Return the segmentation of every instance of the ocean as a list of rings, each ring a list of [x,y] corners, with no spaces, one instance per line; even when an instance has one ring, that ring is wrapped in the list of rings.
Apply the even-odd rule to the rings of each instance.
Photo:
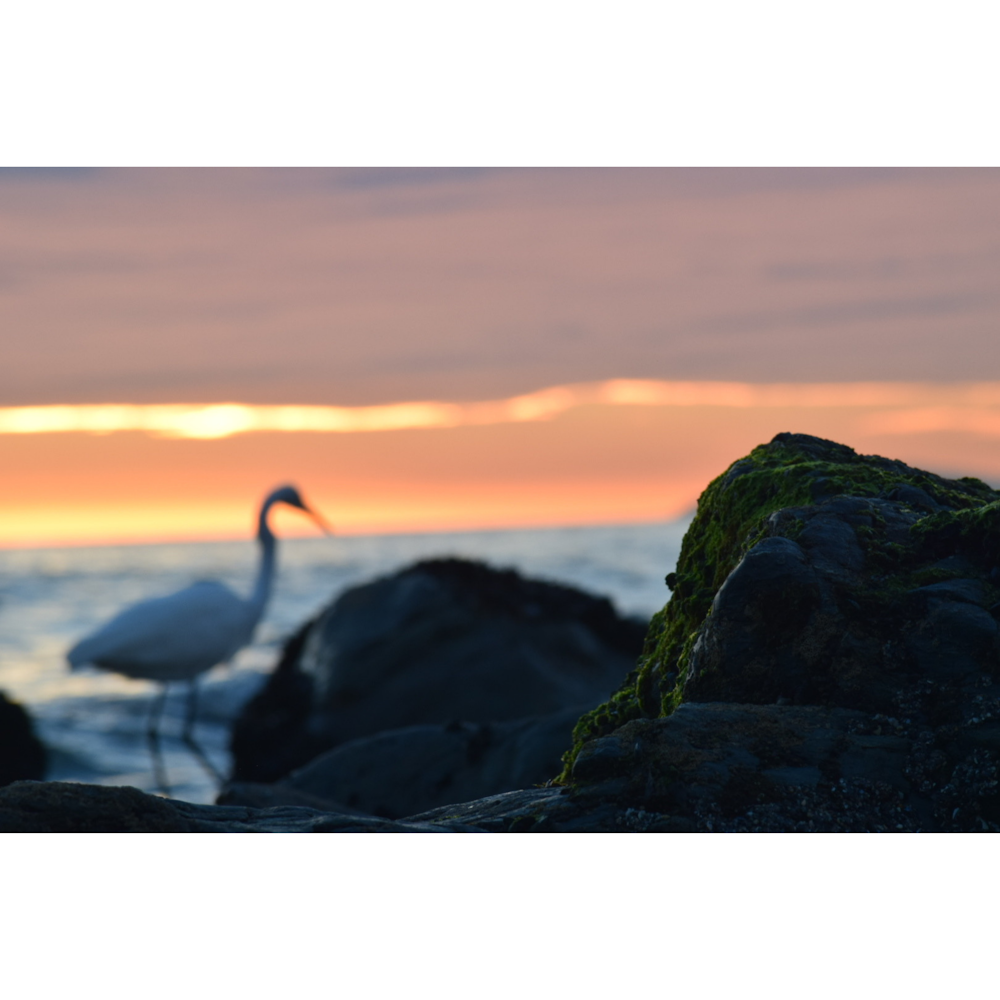
[[[134,786],[156,792],[145,736],[147,715],[159,685],[92,669],[70,673],[64,657],[69,647],[132,602],[173,592],[199,579],[218,579],[246,595],[257,570],[257,542],[245,541],[0,551],[0,690],[27,707],[49,752],[48,779]],[[420,558],[455,556],[480,559],[498,568],[515,568],[525,575],[570,584],[610,598],[620,613],[648,619],[670,596],[663,577],[674,568],[690,516],[671,522],[640,525],[296,539],[279,542],[278,584],[252,644],[239,652],[230,665],[216,667],[202,679],[196,737],[222,772],[229,771],[228,734],[232,720],[274,667],[284,639],[346,589],[394,571]],[[161,724],[163,753],[174,795],[191,802],[213,803],[218,789],[179,740],[187,685],[174,685]]]

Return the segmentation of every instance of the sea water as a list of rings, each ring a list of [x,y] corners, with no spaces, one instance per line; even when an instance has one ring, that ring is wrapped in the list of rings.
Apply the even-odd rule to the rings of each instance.
[[[257,571],[257,543],[250,541],[0,551],[0,690],[26,706],[49,753],[48,779],[127,785],[155,792],[145,733],[152,700],[160,685],[87,668],[70,674],[64,655],[74,643],[133,602],[171,593],[199,579],[218,579],[246,596]],[[670,596],[663,579],[674,567],[690,517],[659,524],[284,540],[279,543],[278,576],[272,599],[251,645],[239,652],[230,665],[217,667],[202,679],[196,737],[220,771],[229,772],[228,731],[241,706],[259,689],[274,666],[285,638],[345,590],[425,558],[455,556],[479,559],[499,568],[513,568],[528,576],[569,584],[610,598],[620,613],[647,620]],[[180,740],[187,685],[173,685],[161,723],[163,753],[174,795],[192,802],[213,802],[218,789]]]

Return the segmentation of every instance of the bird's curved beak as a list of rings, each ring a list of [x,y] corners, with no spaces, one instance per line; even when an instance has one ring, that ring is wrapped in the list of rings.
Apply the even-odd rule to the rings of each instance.
[[[334,535],[333,529],[323,517],[314,510],[307,506],[303,505],[301,509],[312,518],[326,535]]]

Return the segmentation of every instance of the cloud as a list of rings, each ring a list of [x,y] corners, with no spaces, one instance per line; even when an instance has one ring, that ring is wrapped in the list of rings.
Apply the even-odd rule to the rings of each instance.
[[[905,383],[772,384],[616,379],[599,382],[557,386],[505,399],[468,402],[418,401],[369,406],[265,405],[230,403],[133,405],[129,404],[56,405],[0,408],[0,434],[82,433],[101,434],[134,430],[166,438],[217,439],[250,432],[315,433],[359,433],[544,421],[584,405],[752,408],[878,408],[889,411],[869,416],[864,426],[869,432],[899,434],[954,429],[1000,436],[1000,382],[948,386]],[[916,405],[941,400],[938,406]]]
[[[872,414],[863,421],[862,428],[867,432],[873,434],[905,435],[947,431],[976,434],[989,437],[1000,437],[1000,406],[989,408],[978,406],[960,407],[948,406],[914,408],[885,413]]]
[[[48,181],[69,182],[88,181],[93,179],[101,172],[101,168],[81,167],[0,167],[0,181]]]
[[[403,187],[422,186],[455,182],[474,183],[491,177],[499,172],[498,168],[438,167],[401,168],[331,168],[328,175],[336,186],[351,189],[381,189],[393,187]]]

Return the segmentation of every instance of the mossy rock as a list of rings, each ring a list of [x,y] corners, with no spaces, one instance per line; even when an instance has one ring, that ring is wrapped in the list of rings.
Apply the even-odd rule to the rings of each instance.
[[[854,518],[852,542],[858,540],[860,568],[851,585],[838,599],[869,619],[901,614],[902,597],[913,589],[961,575],[940,561],[958,555],[987,582],[1000,558],[1000,494],[975,477],[950,480],[884,457],[861,455],[844,445],[807,435],[783,433],[736,462],[710,484],[699,499],[697,513],[685,537],[675,572],[666,579],[673,593],[665,607],[652,618],[638,665],[609,701],[579,719],[561,780],[565,782],[581,746],[635,719],[669,717],[685,698],[693,650],[720,589],[740,562],[757,543],[772,535],[794,540],[816,507],[841,496],[869,501],[864,518]],[[717,695],[700,696],[695,700],[736,700]],[[894,518],[891,532],[886,529],[885,512]],[[824,703],[814,691],[807,700]]]

